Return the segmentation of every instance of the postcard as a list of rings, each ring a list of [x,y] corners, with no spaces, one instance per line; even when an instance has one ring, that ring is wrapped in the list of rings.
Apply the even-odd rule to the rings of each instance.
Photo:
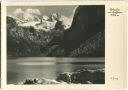
[[[93,1],[95,2],[87,1],[75,2],[69,2],[35,2],[2,2],[2,11],[1,24],[2,22],[1,36],[2,40],[1,49],[2,70],[1,83],[2,88],[9,89],[28,88],[32,88],[33,90],[38,88],[46,90],[55,89],[59,90],[59,89],[69,88],[73,89],[86,88],[96,88],[101,87],[112,88],[125,88],[127,85],[127,62],[126,51],[127,53],[126,45],[127,41],[126,39],[127,31],[126,24],[127,26],[126,17],[126,3],[122,1],[111,2],[99,1]]]

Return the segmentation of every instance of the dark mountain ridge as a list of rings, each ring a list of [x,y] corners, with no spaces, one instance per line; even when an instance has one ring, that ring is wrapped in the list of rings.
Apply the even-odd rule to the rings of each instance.
[[[77,56],[84,57],[84,56],[88,57],[93,56],[95,57],[100,56],[100,57],[105,56],[105,23],[105,9],[104,5],[96,6],[98,5],[90,5],[88,6],[79,6],[76,10],[74,15],[72,24],[70,28],[68,30],[64,31],[64,34],[60,36],[64,38],[60,40],[60,41],[58,49],[54,50],[54,52],[47,56],[57,56],[55,55],[62,56]],[[64,48],[62,49],[60,51],[60,48]],[[51,41],[54,42],[54,41],[55,40]],[[83,47],[85,48],[82,48]]]
[[[63,45],[64,43],[64,45],[72,50],[75,48],[76,48],[82,43],[86,41],[84,40],[88,40],[88,39],[101,31],[104,31],[105,29],[105,13],[104,9],[105,10],[104,6],[88,5],[90,6],[80,6],[76,9],[72,24],[69,30],[68,29],[66,33],[65,31],[64,41]]]

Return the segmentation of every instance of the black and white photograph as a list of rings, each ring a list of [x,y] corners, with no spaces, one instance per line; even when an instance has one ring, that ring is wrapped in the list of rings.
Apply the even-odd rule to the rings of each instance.
[[[105,5],[47,5],[33,6],[27,5],[23,6],[16,5],[18,6],[7,6],[6,24],[7,40],[7,84],[22,85],[37,85],[58,84],[105,84]]]

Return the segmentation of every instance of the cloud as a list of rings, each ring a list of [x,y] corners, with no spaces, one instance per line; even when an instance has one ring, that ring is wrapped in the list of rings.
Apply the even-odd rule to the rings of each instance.
[[[41,14],[40,10],[37,9],[33,9],[29,8],[30,9],[22,10],[21,8],[17,8],[19,9],[16,9],[13,13],[16,18],[23,20],[31,20],[29,21],[34,20],[38,20],[41,15]]]
[[[37,15],[41,15],[41,12],[37,9],[27,9],[26,8],[25,13]]]
[[[13,13],[14,17],[22,19],[23,17],[24,11],[20,8],[16,9]]]
[[[17,9],[13,12],[15,15],[20,14],[25,12],[20,8]]]
[[[26,9],[24,15],[24,19],[27,20],[39,20],[40,15],[41,17],[41,12],[37,9]]]

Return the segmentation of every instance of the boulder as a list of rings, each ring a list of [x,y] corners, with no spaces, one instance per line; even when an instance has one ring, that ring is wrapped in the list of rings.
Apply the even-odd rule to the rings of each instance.
[[[60,82],[63,81],[69,83],[71,82],[71,73],[67,72],[66,72],[59,74],[59,76],[57,76],[56,80]]]
[[[94,70],[82,69],[75,72],[69,73],[68,72],[60,74],[59,75],[56,80],[60,82],[61,82],[64,81],[62,82],[72,83],[79,84],[77,83],[84,84],[104,84],[105,80],[105,74],[103,69],[99,70],[101,69]]]
[[[47,79],[43,78],[41,79],[26,79],[24,83],[22,84],[58,84],[61,83],[56,81],[56,80]]]
[[[96,70],[93,74],[92,78],[92,82],[95,84],[104,84],[105,82],[105,74],[104,70]]]

